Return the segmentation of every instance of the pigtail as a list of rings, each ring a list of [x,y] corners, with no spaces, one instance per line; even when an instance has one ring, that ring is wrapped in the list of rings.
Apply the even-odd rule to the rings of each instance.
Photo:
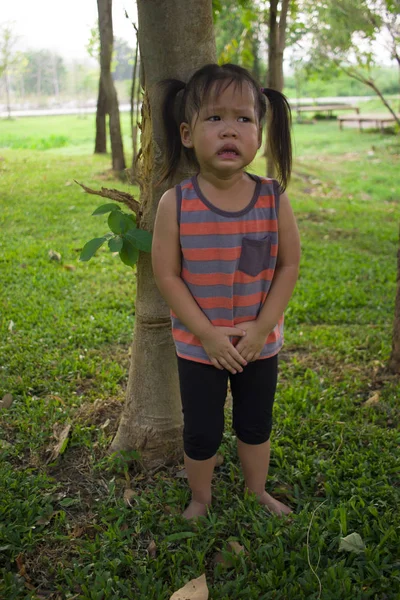
[[[169,79],[161,82],[160,85],[164,90],[164,95],[161,110],[165,136],[166,150],[164,154],[163,165],[161,173],[160,184],[164,182],[174,174],[180,159],[182,147],[179,124],[177,118],[180,111],[176,101],[177,94],[181,91],[185,89],[186,85],[184,82],[174,79]]]
[[[276,90],[269,88],[262,88],[261,91],[268,99],[271,109],[271,115],[268,121],[268,128],[267,132],[269,149],[272,157],[277,169],[278,180],[280,185],[281,191],[285,190],[289,182],[292,166],[292,147],[290,130],[292,122],[290,106],[285,96]]]

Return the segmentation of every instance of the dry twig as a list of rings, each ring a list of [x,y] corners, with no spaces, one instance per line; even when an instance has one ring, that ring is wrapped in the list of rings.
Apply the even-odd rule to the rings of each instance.
[[[83,188],[85,192],[107,198],[124,204],[131,210],[135,213],[138,218],[141,214],[141,206],[139,202],[130,194],[126,192],[120,191],[115,189],[111,189],[102,187],[101,190],[94,190],[75,180],[74,181]]]

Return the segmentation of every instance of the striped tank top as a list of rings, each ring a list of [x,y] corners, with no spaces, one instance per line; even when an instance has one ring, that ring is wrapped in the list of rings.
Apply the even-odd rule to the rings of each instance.
[[[197,176],[185,180],[176,186],[177,210],[181,250],[181,277],[202,311],[215,326],[240,327],[240,323],[256,319],[268,293],[275,272],[278,250],[278,227],[279,187],[277,181],[248,174],[256,183],[254,194],[249,204],[244,209],[235,212],[225,211],[215,206],[204,197],[198,185]],[[178,356],[200,363],[212,364],[198,339],[171,310],[172,332]],[[279,352],[283,343],[283,314],[278,323],[266,339],[259,359],[271,357]]]

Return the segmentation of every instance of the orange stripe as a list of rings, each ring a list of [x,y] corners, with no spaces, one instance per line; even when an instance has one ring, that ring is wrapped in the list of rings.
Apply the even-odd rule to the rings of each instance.
[[[259,292],[258,293],[242,296],[236,295],[232,298],[220,297],[216,296],[216,297],[203,298],[197,297],[196,300],[199,306],[203,309],[207,309],[222,308],[231,309],[234,307],[243,307],[255,305],[263,302],[265,298],[265,293]]]
[[[183,249],[183,255],[187,260],[198,261],[221,260],[229,261],[234,260],[240,257],[241,251],[241,247],[223,248],[205,248]]]
[[[198,338],[192,334],[183,330],[172,328],[172,333],[175,340],[178,341],[196,346],[202,346],[202,345]]]
[[[182,189],[189,189],[193,188],[193,185],[191,181],[189,181],[189,182],[182,185],[181,186]]]
[[[260,232],[273,232],[278,230],[277,220],[271,219],[272,220],[265,219],[263,220],[254,220],[244,221],[244,220],[221,222],[191,223],[181,223],[180,228],[181,235],[202,235],[247,233]]]
[[[206,286],[219,285],[226,285],[230,286],[234,283],[249,283],[260,280],[268,282],[272,280],[274,271],[271,269],[267,269],[262,271],[255,277],[248,275],[241,271],[236,271],[236,273],[230,274],[221,273],[199,274],[195,274],[184,268],[183,267],[181,274],[182,279],[193,285],[201,285]]]
[[[272,195],[260,195],[255,205],[255,208],[272,208],[274,205],[274,196]]]
[[[182,212],[202,211],[209,210],[207,206],[198,198],[195,198],[191,199],[183,199],[182,202]]]

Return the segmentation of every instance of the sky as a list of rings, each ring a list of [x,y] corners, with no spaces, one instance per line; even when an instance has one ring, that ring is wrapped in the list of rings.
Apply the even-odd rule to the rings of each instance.
[[[14,32],[18,39],[15,48],[22,51],[29,49],[45,49],[54,50],[68,60],[84,59],[89,57],[85,48],[90,35],[90,29],[97,24],[97,0],[15,0],[9,3],[4,0],[0,12],[0,24],[11,24]],[[136,5],[135,0],[113,0],[113,18],[114,36],[126,39],[133,48],[135,45],[135,32],[130,21],[137,22]],[[125,16],[124,8],[129,14],[130,22]]]
[[[15,49],[23,51],[30,49],[47,49],[56,51],[67,61],[88,59],[86,48],[90,34],[90,29],[97,24],[97,0],[16,0],[9,2],[3,0],[0,15],[0,24],[11,24],[14,32],[18,39]],[[131,46],[135,46],[135,34],[131,21],[137,22],[136,5],[135,0],[113,0],[113,16],[114,36],[125,39]],[[390,64],[387,53],[383,51],[381,44],[377,44],[374,49],[379,62],[385,64]],[[130,20],[125,17],[125,8],[128,13]],[[285,63],[288,63],[288,52]]]

